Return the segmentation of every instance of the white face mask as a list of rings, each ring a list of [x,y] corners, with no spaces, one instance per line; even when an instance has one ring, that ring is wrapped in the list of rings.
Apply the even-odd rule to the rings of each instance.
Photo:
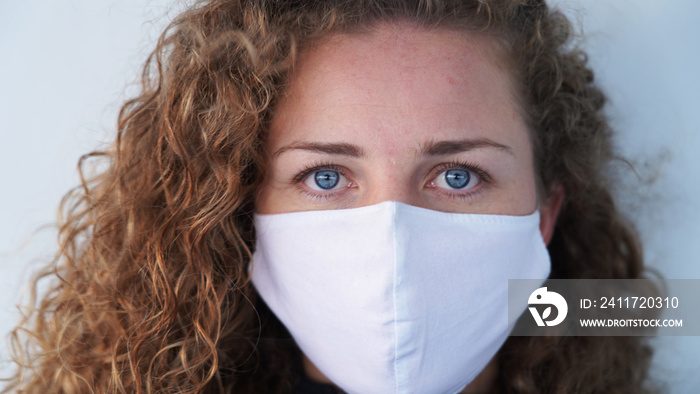
[[[508,279],[546,279],[550,271],[549,256],[539,230],[539,212],[524,216],[445,213],[389,201],[374,205],[350,209],[311,211],[255,216],[257,243],[253,258],[252,281],[267,304],[289,331],[305,355],[336,385],[349,393],[457,393],[482,371],[503,344],[512,328],[508,323]]]

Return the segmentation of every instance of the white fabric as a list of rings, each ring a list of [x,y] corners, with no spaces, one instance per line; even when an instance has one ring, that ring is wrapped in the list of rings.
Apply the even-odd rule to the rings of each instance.
[[[252,280],[257,290],[271,309],[287,328],[303,352],[331,381],[349,393],[457,393],[479,374],[498,351],[512,328],[508,324],[508,279],[546,279],[550,271],[550,259],[539,230],[539,211],[523,216],[444,213],[388,200],[375,205],[352,209],[311,211],[255,216],[257,242],[252,264]]]

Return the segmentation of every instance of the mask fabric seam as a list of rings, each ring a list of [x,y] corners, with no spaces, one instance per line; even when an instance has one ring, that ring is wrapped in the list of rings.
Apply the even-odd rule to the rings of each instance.
[[[393,290],[392,288],[393,296],[394,320],[394,344],[395,348],[394,353],[394,360],[393,364],[395,380],[395,393],[399,394],[399,374],[397,368],[397,359],[399,347],[398,346],[398,322],[397,299],[397,272],[398,274],[397,265],[397,246],[396,235],[397,237],[396,224],[397,208],[396,204],[392,204],[391,216],[393,250],[393,267],[394,271],[393,280]]]

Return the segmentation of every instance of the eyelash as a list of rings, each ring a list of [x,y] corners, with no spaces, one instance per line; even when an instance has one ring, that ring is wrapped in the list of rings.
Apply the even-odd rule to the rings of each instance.
[[[454,160],[446,163],[442,163],[433,169],[434,177],[447,170],[456,168],[466,170],[476,175],[479,179],[480,183],[488,184],[492,184],[492,177],[481,167],[478,164],[465,161]],[[473,198],[481,192],[483,188],[478,188],[477,190],[465,193],[460,193],[452,192],[441,189],[438,193],[445,195],[451,198],[466,200]]]
[[[314,172],[322,170],[330,170],[339,172],[341,175],[346,176],[344,169],[340,166],[329,162],[319,162],[310,165],[306,167],[298,174],[292,179],[292,183],[297,184],[302,182],[308,176]]]
[[[292,183],[297,186],[302,193],[316,200],[325,200],[333,198],[343,190],[343,189],[333,192],[320,194],[311,192],[305,189],[301,184],[308,176],[317,171],[328,170],[336,171],[347,178],[346,171],[341,166],[328,162],[318,162],[307,166],[298,174],[292,179]]]
[[[329,199],[335,197],[342,189],[335,193],[331,193],[319,194],[308,191],[300,185],[308,176],[317,171],[326,170],[336,171],[347,178],[346,172],[342,167],[330,162],[317,162],[307,166],[292,179],[292,183],[299,186],[299,189],[305,194],[315,199]],[[492,183],[492,178],[486,171],[477,164],[465,161],[459,161],[455,160],[449,162],[443,163],[435,167],[432,171],[436,176],[444,171],[457,168],[466,170],[475,174],[481,182],[488,184]],[[440,191],[440,193],[446,195],[451,198],[463,199],[464,200],[471,198],[481,191],[481,187],[479,190],[469,193],[457,193],[445,191]]]

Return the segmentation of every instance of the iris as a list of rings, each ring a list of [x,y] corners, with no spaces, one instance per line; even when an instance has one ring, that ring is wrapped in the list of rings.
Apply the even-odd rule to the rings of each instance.
[[[321,188],[325,190],[329,190],[333,188],[338,184],[340,177],[339,173],[336,171],[327,170],[323,170],[315,173],[315,183]]]
[[[452,169],[445,172],[445,179],[448,185],[453,188],[458,189],[464,188],[469,182],[470,178],[469,172],[465,170],[461,169]]]

